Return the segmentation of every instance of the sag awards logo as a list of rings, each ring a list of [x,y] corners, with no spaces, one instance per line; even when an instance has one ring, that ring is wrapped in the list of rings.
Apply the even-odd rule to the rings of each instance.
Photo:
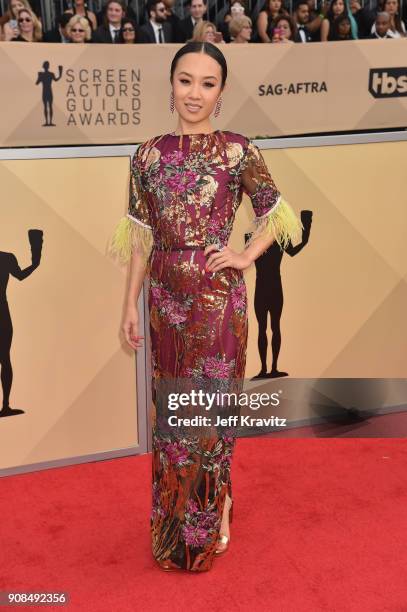
[[[48,61],[44,61],[43,66],[43,71],[38,73],[36,85],[42,84],[42,94],[43,110],[45,119],[45,123],[42,123],[43,127],[55,126],[56,124],[52,122],[53,116],[53,103],[52,82],[60,80],[62,76],[63,66],[58,66],[59,73],[57,77],[56,75],[48,69],[50,65]]]
[[[407,67],[399,67],[395,68],[375,68],[370,70],[369,75],[369,93],[375,98],[383,98],[402,97],[407,96]]]
[[[304,82],[272,83],[263,83],[258,85],[258,96],[277,96],[288,95],[311,94],[328,93],[328,86],[326,81],[306,81]]]
[[[71,68],[64,70],[63,66],[58,66],[58,75],[50,70],[50,61],[44,61],[42,65],[43,70],[38,73],[36,85],[42,85],[42,95],[44,122],[42,127],[53,127],[57,125],[53,122],[54,109],[53,104],[53,82],[62,81],[58,86],[58,101],[63,100],[66,127],[75,126],[89,126],[118,127],[130,125],[139,125],[141,121],[140,113],[141,103],[141,70],[133,68]]]

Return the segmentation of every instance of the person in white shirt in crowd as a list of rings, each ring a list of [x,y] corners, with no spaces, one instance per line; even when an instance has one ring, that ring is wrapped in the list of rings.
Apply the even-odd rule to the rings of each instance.
[[[395,38],[394,32],[390,29],[391,21],[389,13],[383,11],[377,13],[374,25],[374,31],[370,34],[369,38],[374,39],[391,39]]]
[[[139,32],[139,43],[169,43],[174,42],[173,30],[171,24],[166,21],[167,10],[163,0],[149,0],[146,8],[149,16],[149,21],[140,27]]]
[[[108,0],[103,20],[103,24],[93,31],[92,38],[92,42],[103,43],[120,43],[120,32],[122,20],[125,15],[125,6],[121,0]]]
[[[400,4],[399,0],[379,0],[378,7],[378,12],[387,12],[390,17],[389,37],[398,38],[406,36],[406,27],[401,17]],[[372,25],[371,34],[375,34],[376,30],[376,22]]]
[[[80,15],[76,14],[71,17],[67,25],[66,29],[69,41],[72,43],[82,43],[91,42],[92,33],[92,29],[90,24],[88,20],[84,17]]]
[[[252,33],[252,22],[250,18],[245,15],[241,15],[232,18],[229,22],[229,31],[231,40],[230,43],[242,44],[246,44],[251,41]]]

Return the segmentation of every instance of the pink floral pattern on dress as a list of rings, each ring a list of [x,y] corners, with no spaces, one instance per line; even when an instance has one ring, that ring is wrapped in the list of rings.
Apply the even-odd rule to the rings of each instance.
[[[230,378],[230,364],[223,359],[218,357],[206,357],[204,365],[204,372],[208,377],[213,378]]]

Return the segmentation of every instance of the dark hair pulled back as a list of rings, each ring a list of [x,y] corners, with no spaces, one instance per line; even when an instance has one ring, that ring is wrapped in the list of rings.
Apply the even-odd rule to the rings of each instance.
[[[221,90],[224,87],[227,76],[227,64],[224,56],[217,46],[209,42],[202,42],[192,41],[187,43],[179,49],[172,60],[170,72],[170,80],[172,84],[173,76],[178,61],[182,56],[188,53],[204,53],[210,56],[220,65],[222,73],[221,86]]]

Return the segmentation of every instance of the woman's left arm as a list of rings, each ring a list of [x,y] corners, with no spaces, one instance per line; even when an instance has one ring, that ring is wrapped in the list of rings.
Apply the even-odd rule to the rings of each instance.
[[[244,250],[240,253],[236,253],[227,246],[209,257],[207,263],[207,270],[216,271],[227,266],[243,269],[247,268],[276,240],[282,250],[291,242],[295,242],[297,238],[302,236],[303,225],[296,214],[277,188],[259,148],[250,141],[248,141],[243,162],[241,179],[244,191],[249,195],[255,214],[253,222],[254,228]],[[205,253],[216,248],[213,244],[206,248]]]

